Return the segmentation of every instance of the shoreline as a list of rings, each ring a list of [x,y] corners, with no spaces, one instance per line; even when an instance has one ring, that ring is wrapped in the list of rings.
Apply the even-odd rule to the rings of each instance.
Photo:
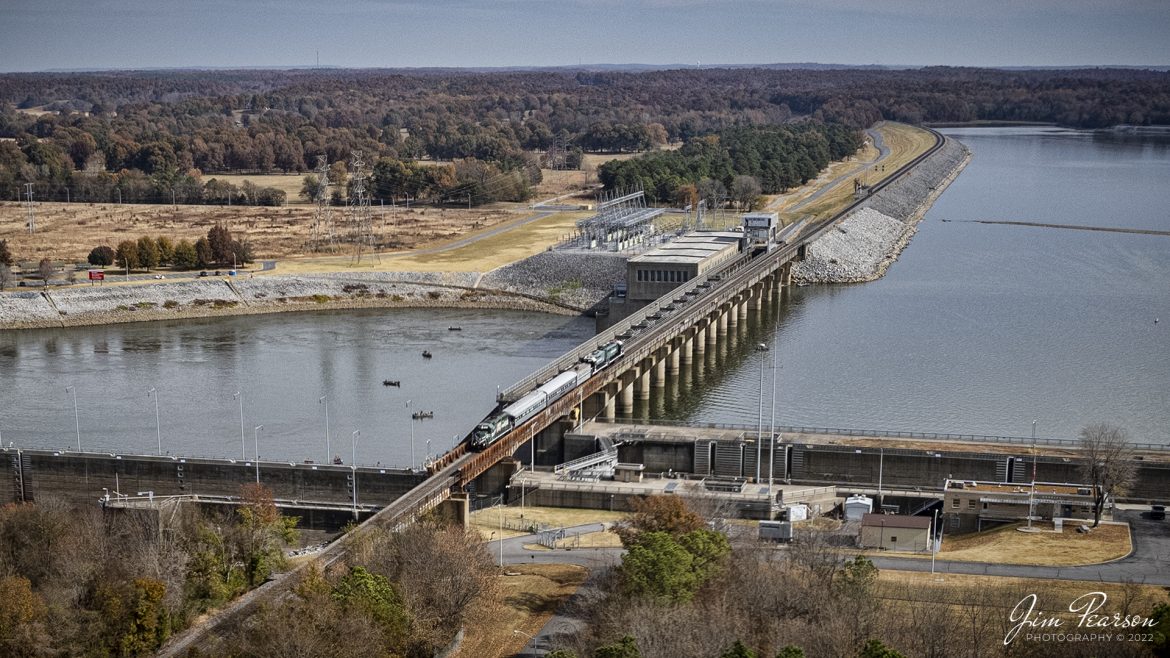
[[[0,328],[0,332],[30,329],[62,328],[126,323],[299,312],[378,308],[475,308],[531,311],[571,316],[583,315],[588,308],[522,292],[401,279],[390,281],[353,277],[312,278],[275,275],[262,280],[265,288],[291,288],[298,294],[270,297],[269,293],[240,289],[230,281],[183,282],[145,286],[127,286],[83,293],[86,310],[61,310],[53,293],[60,295],[69,289],[17,293],[0,298],[7,302],[25,301],[29,307],[23,318],[6,320]],[[73,300],[62,300],[67,309]],[[371,292],[371,286],[382,286]],[[182,304],[173,298],[183,298]]]
[[[817,254],[817,246],[811,244],[810,255],[794,272],[794,279],[802,285],[821,284],[849,284],[870,282],[882,278],[909,245],[921,222],[934,203],[965,168],[972,158],[970,150],[959,141],[951,139],[963,154],[931,185],[925,196],[908,208],[902,207],[902,213],[893,208],[881,209],[891,197],[904,194],[902,190],[892,188],[879,192],[860,208],[842,220],[841,232],[846,233],[844,226],[854,217],[866,223],[864,210],[876,211],[885,222],[901,226],[890,238],[870,237],[852,238],[857,234],[850,231],[847,241],[825,246],[828,255]],[[848,253],[856,250],[864,252],[869,248],[880,248],[880,253],[866,254],[858,260],[849,259],[845,269],[851,268],[858,273],[841,272],[837,259],[843,248]]]

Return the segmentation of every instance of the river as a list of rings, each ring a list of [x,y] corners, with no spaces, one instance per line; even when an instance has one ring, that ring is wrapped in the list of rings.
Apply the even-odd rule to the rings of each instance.
[[[1137,442],[1170,443],[1170,237],[966,223],[984,219],[1170,230],[1170,138],[1120,138],[1073,131],[1028,128],[947,130],[972,148],[974,160],[933,206],[909,247],[881,280],[863,285],[795,287],[777,322],[752,323],[749,339],[726,358],[725,367],[671,401],[664,399],[638,409],[639,415],[691,421],[756,424],[763,398],[765,424],[771,416],[772,353],[751,350],[756,341],[772,344],[777,362],[776,413],[778,424],[889,430],[936,431],[1027,436],[1036,419],[1038,436],[1071,438],[1087,423],[1102,421],[1123,425]],[[22,446],[65,448],[76,444],[71,386],[75,386],[82,447],[153,454],[161,434],[163,453],[233,457],[254,454],[257,436],[261,457],[320,461],[335,453],[349,462],[354,429],[359,463],[410,465],[413,425],[415,461],[448,448],[492,408],[496,385],[507,386],[591,335],[592,321],[529,313],[419,309],[321,312],[0,333],[0,440]],[[326,452],[323,396],[328,395],[331,445]],[[434,411],[435,419],[410,422],[411,410]],[[244,392],[244,431],[241,439],[238,389]],[[383,387],[383,379],[401,380],[401,388]],[[155,422],[153,387],[157,389],[159,422]],[[766,384],[760,396],[761,366]]]
[[[927,214],[910,246],[882,279],[862,285],[797,287],[768,341],[777,346],[777,424],[912,431],[932,431],[1029,436],[1035,419],[1039,436],[1072,438],[1089,422],[1111,422],[1126,428],[1135,441],[1170,444],[1170,237],[970,223],[963,220],[997,220],[1170,230],[1170,137],[1130,138],[1050,128],[945,129],[972,149],[973,160]],[[748,351],[735,371],[654,415],[695,422],[758,423],[760,367],[765,367],[764,423],[771,420],[772,354]]]

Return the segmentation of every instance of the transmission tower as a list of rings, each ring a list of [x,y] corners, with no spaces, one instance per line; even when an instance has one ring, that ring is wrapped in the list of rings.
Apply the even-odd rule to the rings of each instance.
[[[330,190],[329,169],[327,157],[323,155],[317,158],[318,165],[316,170],[318,185],[317,192],[314,199],[316,206],[312,234],[312,248],[314,252],[319,251],[323,243],[332,252],[335,247],[335,241],[330,200]]]
[[[377,260],[370,199],[366,186],[368,175],[363,158],[360,152],[355,151],[351,153],[350,166],[350,192],[347,210],[350,217],[349,223],[352,228],[355,248],[351,264],[356,265],[360,263],[363,251],[368,248]]]

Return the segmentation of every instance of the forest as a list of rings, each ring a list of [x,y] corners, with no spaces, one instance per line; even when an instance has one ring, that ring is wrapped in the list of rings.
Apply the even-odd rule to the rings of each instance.
[[[233,190],[207,180],[216,173],[305,172],[316,168],[319,155],[336,164],[359,150],[370,163],[385,158],[409,163],[424,159],[468,161],[485,182],[484,167],[495,168],[494,175],[532,184],[533,153],[617,152],[644,151],[669,142],[683,142],[734,128],[810,121],[861,129],[882,118],[912,123],[991,121],[1047,122],[1077,128],[1170,124],[1170,73],[1130,69],[1004,70],[933,67],[907,70],[713,69],[635,72],[562,70],[514,72],[351,70],[231,71],[164,71],[1,75],[0,80],[0,198],[17,199],[29,182],[39,199],[142,200],[197,203],[282,203],[270,192]],[[431,188],[436,201],[442,201],[449,188]],[[779,182],[780,175],[760,177]]]

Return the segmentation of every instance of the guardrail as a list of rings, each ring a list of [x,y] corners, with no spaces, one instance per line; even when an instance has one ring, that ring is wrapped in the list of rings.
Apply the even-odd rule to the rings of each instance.
[[[633,329],[636,325],[649,322],[652,315],[662,315],[667,306],[692,301],[685,298],[701,288],[710,288],[712,283],[723,282],[726,277],[750,265],[764,269],[785,258],[790,258],[800,247],[816,240],[828,229],[868,201],[872,195],[895,181],[919,163],[939,150],[945,142],[945,138],[937,131],[929,130],[935,137],[935,144],[929,149],[901,167],[873,187],[869,196],[855,201],[834,216],[823,221],[797,242],[783,247],[754,260],[746,253],[714,272],[697,278],[675,289],[604,332],[560,357],[544,368],[522,379],[498,395],[497,401],[513,402],[543,382],[579,362],[581,357],[596,349],[595,345],[604,345]]]
[[[884,438],[907,438],[946,441],[962,441],[1019,445],[1040,445],[1079,448],[1080,442],[1076,439],[1028,437],[958,433],[906,431],[889,430],[777,425],[775,431],[783,433],[814,434]],[[592,420],[597,423],[634,426],[638,425],[683,427],[742,431],[755,434],[759,428],[755,425],[731,423],[687,422],[665,419],[607,419],[599,417]],[[1137,450],[1164,451],[1170,452],[1170,445],[1149,443],[1131,443],[1130,446]],[[632,435],[623,435],[625,441],[638,440]]]

